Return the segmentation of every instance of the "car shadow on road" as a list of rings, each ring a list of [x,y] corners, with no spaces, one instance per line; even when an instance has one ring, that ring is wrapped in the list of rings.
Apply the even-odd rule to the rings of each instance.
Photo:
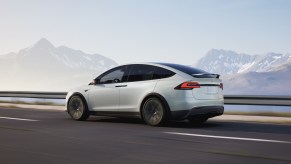
[[[138,118],[127,118],[109,117],[97,116],[93,116],[88,119],[88,121],[93,122],[113,123],[130,124],[135,125],[133,124],[145,125],[143,126],[148,126],[144,121]],[[181,128],[207,128],[221,126],[219,123],[207,123],[199,125],[200,124],[192,124],[187,121],[168,121],[167,123],[160,126],[158,127]]]
[[[92,116],[86,121],[97,122],[111,123],[115,123],[132,124],[144,124],[144,123],[141,119],[135,118],[129,118],[117,117],[113,117],[97,116]]]
[[[168,128],[191,129],[195,129],[212,130],[224,132],[251,132],[266,133],[287,134],[291,135],[291,126],[289,125],[284,125],[266,124],[258,123],[246,122],[242,122],[220,121],[216,121],[209,119],[211,120],[209,120],[203,124],[199,125],[200,124],[192,124],[187,121],[171,121],[167,122],[167,124],[161,126],[161,127]],[[88,121],[92,122],[113,123],[123,124],[130,125],[136,125],[149,126],[145,124],[143,120],[136,118],[123,118],[105,117],[95,116],[90,118]]]

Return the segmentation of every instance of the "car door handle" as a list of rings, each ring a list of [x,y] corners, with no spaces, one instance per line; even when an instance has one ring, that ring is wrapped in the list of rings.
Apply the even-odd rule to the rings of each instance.
[[[118,86],[114,86],[117,87],[126,87],[128,85],[116,85]]]

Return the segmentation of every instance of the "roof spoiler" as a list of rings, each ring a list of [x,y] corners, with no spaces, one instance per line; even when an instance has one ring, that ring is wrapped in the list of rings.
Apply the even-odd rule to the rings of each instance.
[[[193,77],[198,78],[218,78],[221,76],[218,74],[210,74],[206,73],[208,74],[192,74]]]

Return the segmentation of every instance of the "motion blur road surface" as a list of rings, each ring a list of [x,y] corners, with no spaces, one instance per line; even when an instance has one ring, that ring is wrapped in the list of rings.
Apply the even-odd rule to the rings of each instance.
[[[291,163],[291,125],[280,125],[215,121],[209,120],[204,126],[195,126],[191,125],[187,122],[172,122],[165,127],[151,127],[144,124],[140,119],[126,119],[102,117],[92,117],[87,121],[82,122],[74,121],[64,111],[8,108],[0,108],[0,163],[6,164],[21,163],[40,164],[57,163],[78,163],[82,164],[97,163],[122,163],[126,164],[159,163],[175,164],[186,163],[255,163]]]

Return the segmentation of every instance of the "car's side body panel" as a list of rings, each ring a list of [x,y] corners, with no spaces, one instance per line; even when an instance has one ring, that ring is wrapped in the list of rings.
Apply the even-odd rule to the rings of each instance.
[[[140,104],[144,97],[146,95],[153,92],[157,82],[157,80],[147,80],[149,81],[145,81],[131,82],[124,83],[122,84],[127,86],[123,87],[120,87],[119,94],[119,111],[122,112],[139,112],[140,108]]]

